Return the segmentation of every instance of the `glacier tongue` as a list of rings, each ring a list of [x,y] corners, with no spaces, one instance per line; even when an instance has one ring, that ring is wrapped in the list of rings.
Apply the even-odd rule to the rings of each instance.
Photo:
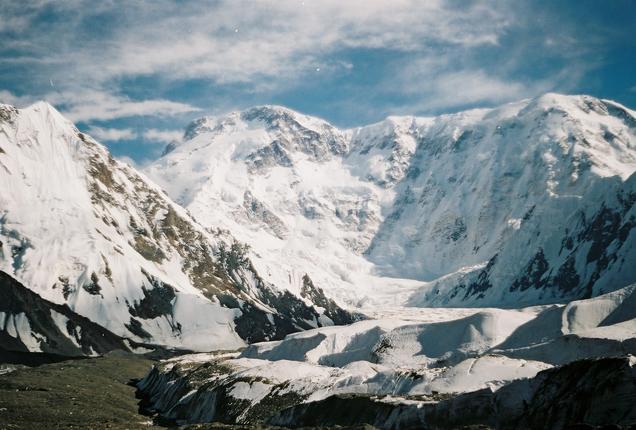
[[[636,282],[636,266],[625,262],[634,261],[634,179],[629,179],[636,169],[636,113],[613,102],[585,96],[546,95],[493,109],[482,109],[431,118],[391,117],[377,124],[341,131],[325,122],[280,107],[268,106],[197,120],[187,131],[184,141],[144,170],[204,225],[226,228],[242,241],[252,244],[254,265],[264,278],[295,293],[300,290],[304,274],[343,304],[366,307],[414,305],[419,306],[510,306],[556,302],[600,294]]]

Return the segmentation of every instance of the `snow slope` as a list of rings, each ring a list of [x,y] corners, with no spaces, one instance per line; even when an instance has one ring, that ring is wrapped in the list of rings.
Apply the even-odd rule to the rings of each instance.
[[[351,317],[325,298],[321,291],[308,284],[304,298],[281,292],[261,279],[245,254],[245,249],[226,233],[206,230],[195,222],[185,210],[172,202],[159,188],[134,169],[112,158],[104,147],[78,130],[50,105],[40,102],[20,111],[8,105],[0,105],[0,268],[47,301],[62,304],[119,336],[137,341],[195,350],[231,349],[243,346],[248,341],[281,338],[289,332],[334,323],[328,315],[349,322]],[[321,300],[320,307],[311,300]]]
[[[205,117],[190,125],[182,142],[172,144],[163,156],[144,170],[204,225],[224,227],[252,246],[255,267],[269,280],[294,292],[300,291],[304,275],[342,303],[372,309],[382,306],[516,306],[558,302],[597,295],[636,282],[634,237],[636,188],[636,113],[616,103],[585,96],[546,95],[492,109],[474,110],[431,118],[391,117],[379,123],[350,130],[340,130],[323,121],[277,106],[258,107],[220,117]]]
[[[163,156],[145,169],[184,209],[172,202],[162,190],[142,174],[110,157],[105,148],[78,130],[45,102],[20,110],[3,105],[0,114],[0,268],[46,300],[67,306],[117,335],[137,341],[199,350],[233,348],[248,342],[277,339],[297,330],[355,321],[355,316],[341,309],[336,302],[360,308],[373,317],[419,313],[403,306],[490,306],[510,308],[591,297],[621,288],[636,280],[634,237],[636,190],[635,113],[615,103],[584,96],[548,95],[488,110],[476,110],[432,118],[391,117],[377,124],[341,131],[324,121],[275,106],[258,107],[220,117],[204,117],[187,128],[183,141],[170,145]],[[495,324],[497,311],[484,313],[479,325]]]

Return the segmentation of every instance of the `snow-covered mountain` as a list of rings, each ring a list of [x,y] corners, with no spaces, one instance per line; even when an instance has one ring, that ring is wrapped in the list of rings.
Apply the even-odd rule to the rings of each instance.
[[[42,102],[21,110],[0,104],[0,351],[93,355],[116,349],[143,352],[158,346],[211,352],[176,357],[157,364],[139,384],[146,405],[168,422],[202,422],[308,424],[325,407],[333,424],[387,422],[397,428],[489,424],[515,428],[541,419],[563,392],[567,418],[551,417],[542,427],[552,427],[590,413],[596,423],[610,415],[626,422],[633,395],[636,343],[636,113],[615,103],[590,97],[549,95],[488,110],[476,110],[432,118],[392,117],[374,125],[346,130],[281,107],[267,106],[197,120],[142,173],[111,157],[106,149]],[[618,381],[618,391],[596,389],[607,378]],[[359,309],[371,318],[361,320],[343,304]],[[596,400],[580,407],[579,392]],[[603,408],[601,398],[609,399],[613,408]]]
[[[370,308],[374,306],[513,306],[557,302],[593,296],[620,288],[636,280],[636,207],[636,113],[616,103],[587,96],[546,95],[493,109],[482,109],[429,118],[392,117],[373,125],[342,131],[324,121],[277,106],[258,107],[220,117],[204,117],[189,125],[182,141],[170,145],[161,158],[144,170],[205,227],[222,227],[252,246],[254,265],[265,279],[299,294],[307,278],[343,303]]]
[[[1,309],[0,335],[14,338],[16,345],[27,345],[31,350],[51,351],[64,335],[69,343],[78,341],[76,330],[68,325],[68,317],[52,310],[43,316],[53,304],[62,305],[70,312],[86,318],[113,334],[113,339],[126,338],[136,342],[195,350],[226,349],[241,347],[247,342],[279,338],[298,330],[352,321],[352,315],[341,309],[307,278],[301,297],[277,288],[263,278],[250,262],[245,247],[226,232],[203,228],[182,208],[174,203],[155,185],[134,169],[112,158],[103,146],[81,132],[48,104],[41,102],[20,110],[0,104],[0,263],[2,291],[11,296],[1,299],[22,304],[20,297],[31,297],[19,289],[27,287],[42,299],[29,299],[33,309]]]
[[[189,125],[181,142],[175,142],[144,171],[153,180],[111,157],[103,146],[78,130],[45,102],[20,110],[2,104],[0,109],[0,269],[12,280],[10,293],[28,287],[44,301],[37,306],[64,305],[75,315],[89,319],[121,340],[197,350],[231,349],[249,342],[277,339],[297,330],[351,322],[356,318],[336,303],[359,307],[368,315],[406,312],[404,306],[487,306],[514,307],[592,297],[636,282],[635,226],[636,222],[636,113],[615,103],[590,97],[549,95],[488,110],[476,110],[432,118],[392,117],[374,125],[346,130],[281,107],[263,106],[219,117],[204,117]],[[41,350],[52,350],[42,329],[35,335],[20,313],[6,311],[0,331],[13,339],[40,342]],[[78,341],[74,333],[53,317],[37,319],[57,324],[48,331]]]

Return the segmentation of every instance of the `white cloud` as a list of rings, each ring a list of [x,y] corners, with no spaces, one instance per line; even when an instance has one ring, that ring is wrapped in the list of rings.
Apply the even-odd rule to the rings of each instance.
[[[148,115],[157,116],[169,116],[198,111],[198,108],[188,104],[162,99],[132,100],[126,97],[112,94],[104,91],[94,90],[83,90],[75,92],[68,91],[45,94],[46,100],[55,105],[60,105],[63,113],[70,119],[77,122],[81,121],[85,122],[93,120],[111,120],[119,118]]]
[[[30,96],[17,96],[9,91],[5,90],[0,90],[0,103],[12,105],[18,108],[23,108],[28,106],[33,103],[37,100]]]
[[[144,164],[136,162],[136,161],[129,157],[127,156],[122,155],[115,157],[118,161],[122,162],[138,170],[141,170],[144,166]]]
[[[469,106],[490,106],[534,96],[554,89],[555,80],[559,78],[552,75],[551,79],[528,81],[516,80],[506,76],[487,72],[471,64],[466,65],[457,60],[449,62],[446,58],[423,58],[396,65],[393,74],[382,82],[383,91],[403,94],[413,101],[399,106],[399,114],[412,114],[418,112],[433,113],[446,112]],[[573,80],[576,75],[573,70],[568,70],[568,74]]]
[[[536,58],[549,51],[557,58],[569,58],[564,64],[589,63],[589,56],[579,62],[581,46],[590,45],[564,26],[540,20],[535,6],[522,3],[513,5],[502,0],[317,0],[221,0],[194,2],[155,0],[149,8],[146,2],[130,2],[124,6],[116,2],[25,0],[3,11],[0,27],[9,26],[22,37],[2,41],[5,45],[17,44],[15,49],[6,49],[2,61],[20,70],[27,70],[35,82],[55,82],[55,93],[39,87],[38,97],[49,100],[75,121],[107,120],[142,115],[179,116],[198,110],[194,105],[163,98],[164,90],[177,91],[191,79],[204,88],[207,84],[217,99],[200,105],[218,110],[240,107],[247,100],[265,100],[293,92],[295,85],[338,78],[341,84],[349,75],[359,81],[345,83],[362,102],[355,110],[386,111],[410,97],[411,107],[426,110],[445,109],[472,103],[492,104],[555,88],[559,71],[534,71],[529,56]],[[126,98],[126,88],[146,89],[152,84],[156,96]],[[577,75],[560,81],[559,91],[577,83]],[[44,5],[53,19],[38,19],[37,11]],[[394,62],[398,63],[392,76],[378,76]],[[369,80],[360,77],[364,67],[369,67]],[[415,68],[429,64],[434,65],[424,72]],[[483,50],[491,50],[488,58],[478,56]]]
[[[200,109],[189,104],[162,99],[132,100],[126,97],[112,94],[103,90],[85,90],[58,92],[51,92],[43,94],[39,97],[31,96],[17,96],[6,90],[0,90],[0,103],[5,103],[21,108],[25,107],[41,99],[53,104],[69,119],[76,122],[89,122],[95,120],[105,121],[136,116],[172,116],[199,111]]]
[[[156,0],[150,9],[143,3],[132,3],[123,8],[115,3],[103,2],[96,10],[91,2],[76,4],[63,22],[45,24],[54,27],[42,29],[48,31],[27,30],[34,46],[32,56],[59,63],[63,75],[55,77],[57,81],[71,80],[100,85],[122,77],[153,74],[168,80],[203,78],[219,83],[241,82],[269,88],[272,80],[287,84],[305,70],[313,70],[329,54],[345,48],[379,48],[400,51],[418,51],[433,45],[470,47],[497,43],[499,37],[509,24],[509,19],[494,0],[480,0],[458,6],[442,0],[343,1],[339,0],[306,1],[296,0],[260,1],[245,2],[230,0],[190,4],[165,0]],[[92,28],[82,27],[89,18],[94,19],[102,12],[110,13],[112,28],[103,38],[83,37],[82,32],[93,32]],[[68,6],[52,3],[47,6],[69,11]],[[80,30],[77,34],[70,33],[69,29]],[[25,18],[16,12],[16,18]]]
[[[487,75],[484,71],[464,71],[453,73],[442,74],[431,81],[427,93],[426,101],[427,107],[431,109],[448,108],[479,103],[499,103],[523,98],[535,92],[521,83]]]
[[[158,142],[163,143],[169,143],[173,141],[180,141],[183,136],[183,131],[179,130],[166,130],[152,129],[148,129],[143,132],[143,138],[148,141]]]
[[[95,126],[91,126],[88,131],[88,134],[95,138],[99,141],[112,141],[129,140],[134,139],[138,136],[132,129],[124,128],[126,129],[112,128],[104,128]]]

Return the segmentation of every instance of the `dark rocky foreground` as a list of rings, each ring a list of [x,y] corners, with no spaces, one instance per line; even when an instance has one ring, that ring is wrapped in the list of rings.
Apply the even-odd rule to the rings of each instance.
[[[628,357],[583,360],[539,373],[535,378],[516,381],[493,393],[487,389],[433,402],[416,402],[398,403],[375,397],[363,396],[333,396],[322,401],[292,406],[261,422],[248,425],[236,425],[221,423],[206,423],[177,426],[140,413],[140,400],[133,385],[135,381],[145,375],[154,361],[143,357],[122,353],[111,353],[103,357],[58,361],[33,367],[0,364],[0,429],[157,429],[161,428],[202,429],[336,428],[363,429],[489,429],[636,429],[636,359]]]
[[[153,429],[152,419],[138,413],[138,400],[135,396],[135,388],[129,384],[132,379],[141,377],[148,369],[152,362],[146,358],[118,353],[112,353],[102,357],[69,360],[32,367],[17,366],[18,368],[10,373],[0,374],[0,429],[134,429],[138,428]]]

